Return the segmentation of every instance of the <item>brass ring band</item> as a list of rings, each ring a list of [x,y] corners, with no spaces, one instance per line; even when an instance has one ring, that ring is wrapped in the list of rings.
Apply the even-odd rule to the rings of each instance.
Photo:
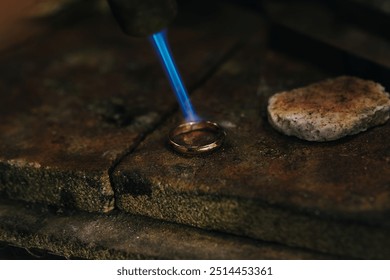
[[[222,144],[226,135],[223,129],[216,123],[208,121],[201,121],[197,122],[189,122],[181,124],[169,132],[169,143],[174,150],[180,153],[185,154],[189,154],[193,155],[196,154],[200,154],[210,152],[220,147]],[[210,142],[200,145],[196,145],[188,143],[179,143],[176,139],[181,136],[190,133],[198,131],[212,133],[214,137]]]

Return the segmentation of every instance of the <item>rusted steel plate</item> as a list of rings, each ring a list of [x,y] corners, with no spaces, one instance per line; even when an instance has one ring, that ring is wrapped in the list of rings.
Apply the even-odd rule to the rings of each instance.
[[[390,123],[354,136],[327,143],[313,143],[282,135],[271,128],[266,117],[267,98],[273,93],[303,85],[329,77],[314,67],[269,51],[264,57],[263,45],[257,42],[244,48],[240,54],[227,62],[209,82],[194,94],[195,106],[204,118],[219,122],[227,130],[227,139],[222,149],[209,155],[188,157],[173,152],[167,144],[167,133],[181,121],[179,116],[170,120],[160,129],[151,135],[130,155],[119,164],[112,175],[118,207],[125,211],[209,229],[213,229],[332,253],[362,258],[390,258],[390,225],[389,221],[390,199]]]
[[[122,35],[112,19],[103,17],[74,26],[62,28],[47,35],[34,43],[7,53],[0,60],[0,191],[12,198],[46,203],[85,210],[106,212],[114,208],[114,196],[109,177],[110,170],[121,157],[132,149],[141,139],[174,110],[176,104],[167,80],[147,39],[132,39]],[[185,80],[191,88],[200,83],[238,41],[237,37],[216,36],[215,20],[211,19],[208,28],[193,30],[185,26],[173,27],[170,34],[173,51],[176,55]]]

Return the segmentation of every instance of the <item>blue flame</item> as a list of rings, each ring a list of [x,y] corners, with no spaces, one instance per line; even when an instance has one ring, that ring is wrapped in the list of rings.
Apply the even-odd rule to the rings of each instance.
[[[165,29],[150,36],[150,39],[154,46],[156,51],[160,58],[168,77],[181,109],[183,114],[186,121],[198,121],[199,119],[195,112],[188,96],[188,94],[183,82],[180,76],[178,69],[175,64],[172,54],[169,48]]]

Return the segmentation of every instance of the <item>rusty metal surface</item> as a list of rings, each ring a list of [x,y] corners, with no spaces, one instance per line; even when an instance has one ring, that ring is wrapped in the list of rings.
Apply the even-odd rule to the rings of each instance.
[[[194,94],[194,104],[204,118],[216,121],[227,129],[227,141],[221,150],[207,156],[185,157],[173,152],[166,144],[167,132],[181,121],[179,117],[171,119],[142,143],[136,150],[119,164],[112,175],[118,207],[124,211],[192,225],[204,228],[220,230],[261,239],[333,253],[363,258],[389,258],[390,216],[390,151],[390,123],[354,136],[327,143],[312,143],[281,135],[269,126],[266,116],[266,106],[268,97],[275,92],[301,86],[330,76],[314,67],[270,51],[262,52],[263,43],[256,42],[243,49],[238,56],[224,64],[216,76]]]
[[[149,132],[175,109],[175,101],[160,65],[147,39],[130,39],[122,34],[111,18],[102,17],[75,26],[62,28],[31,44],[3,55],[0,61],[0,191],[10,197],[30,201],[37,201],[90,211],[110,211],[114,206],[114,197],[110,182],[109,171],[121,157],[132,149],[144,135]],[[170,31],[173,51],[177,57],[184,79],[191,88],[200,84],[237,42],[237,38],[216,35],[215,21],[210,20],[208,29],[191,30],[185,26],[178,26]]]

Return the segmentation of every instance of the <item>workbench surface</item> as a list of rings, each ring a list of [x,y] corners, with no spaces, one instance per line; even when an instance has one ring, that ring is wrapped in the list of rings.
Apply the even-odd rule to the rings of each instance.
[[[0,53],[0,193],[0,241],[15,246],[45,250],[64,257],[97,258],[215,258],[219,259],[264,258],[280,259],[357,258],[390,258],[390,140],[390,123],[369,130],[363,133],[327,143],[313,143],[282,135],[269,126],[266,113],[267,100],[272,94],[328,78],[335,74],[312,64],[269,48],[266,23],[258,14],[226,5],[200,22],[191,18],[179,19],[169,30],[172,49],[199,115],[205,119],[218,122],[227,132],[226,140],[221,149],[209,154],[198,156],[183,156],[171,150],[167,143],[168,132],[183,120],[158,60],[146,39],[134,39],[123,36],[108,15],[103,14],[76,25],[60,27],[17,48]],[[237,12],[242,22],[229,21]]]

